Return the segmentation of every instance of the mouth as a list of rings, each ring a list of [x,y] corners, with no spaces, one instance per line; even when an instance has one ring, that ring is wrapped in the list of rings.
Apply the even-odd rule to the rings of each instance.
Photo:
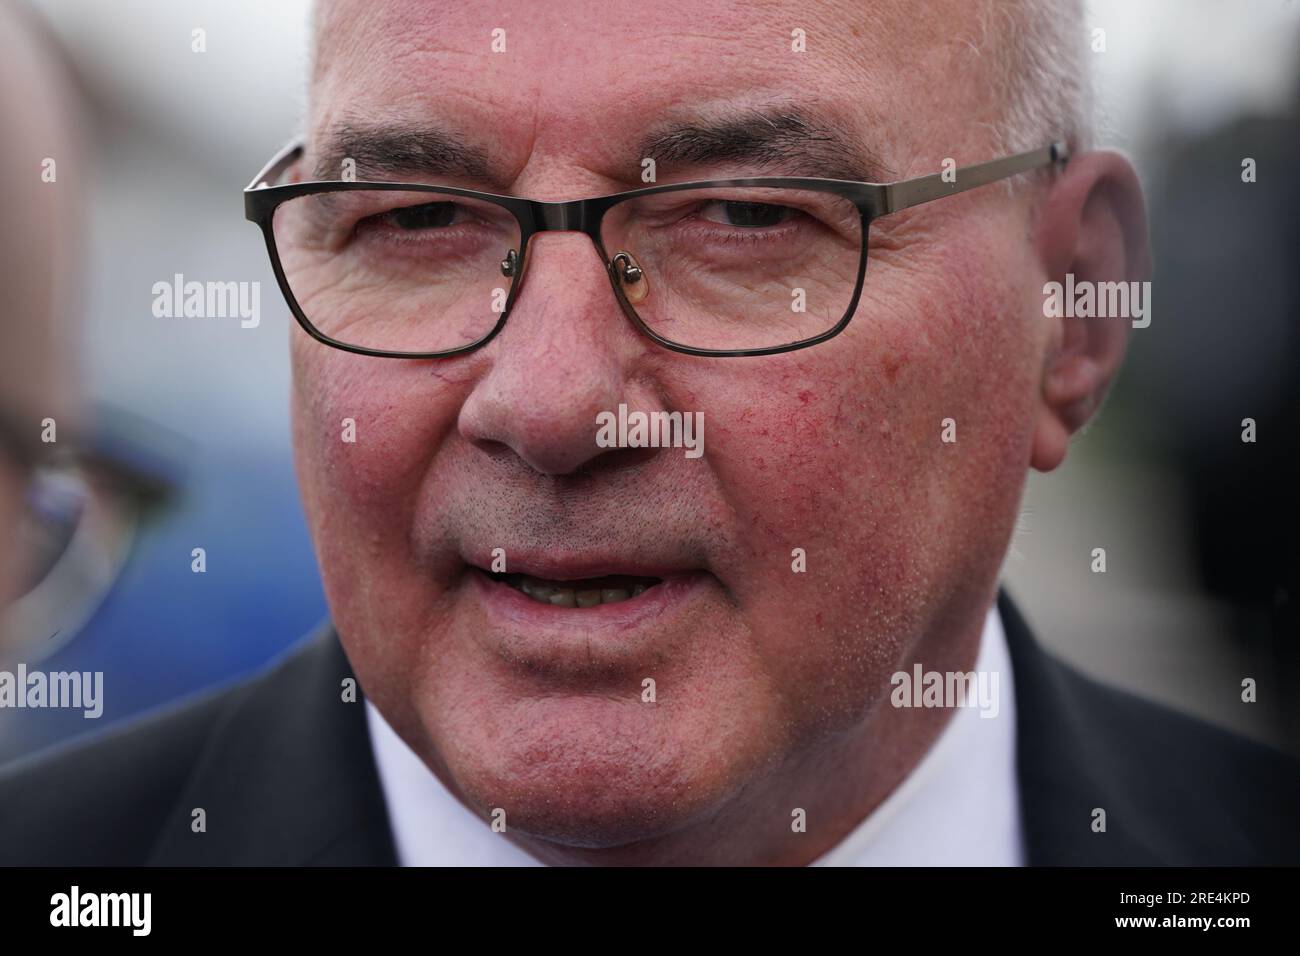
[[[610,575],[572,580],[561,580],[542,578],[520,573],[498,573],[477,569],[491,580],[506,585],[538,603],[562,608],[589,608],[632,601],[663,583],[662,578],[630,575]]]
[[[510,555],[511,568],[495,573],[482,564],[465,562],[467,611],[478,618],[472,629],[473,637],[514,670],[522,669],[532,681],[545,678],[588,681],[609,680],[614,674],[643,670],[693,639],[694,623],[716,606],[723,593],[720,581],[705,569],[670,560],[651,560],[644,556],[585,555],[535,552]]]

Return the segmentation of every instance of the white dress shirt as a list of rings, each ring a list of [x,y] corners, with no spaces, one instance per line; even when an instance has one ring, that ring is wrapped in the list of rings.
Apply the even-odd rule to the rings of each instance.
[[[978,707],[955,708],[947,725],[918,764],[894,791],[838,844],[811,864],[819,866],[1018,866],[1024,863],[1016,772],[1015,696],[1008,650],[1001,621],[994,604],[987,615],[974,671],[998,674],[998,711],[995,717],[982,717]],[[367,699],[367,723],[400,863],[404,866],[537,866],[542,864],[464,807],[423,764]]]

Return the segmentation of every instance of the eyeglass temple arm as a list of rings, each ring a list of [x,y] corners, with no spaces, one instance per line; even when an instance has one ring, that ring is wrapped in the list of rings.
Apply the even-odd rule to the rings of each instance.
[[[291,164],[298,159],[302,152],[304,145],[301,140],[294,140],[281,149],[253,179],[245,188],[245,192],[275,184]]]
[[[945,180],[943,172],[885,185],[885,213],[891,213],[955,193],[971,189],[1040,167],[1068,161],[1068,148],[1060,142],[1039,149],[983,163],[956,169],[947,174],[951,181]]]

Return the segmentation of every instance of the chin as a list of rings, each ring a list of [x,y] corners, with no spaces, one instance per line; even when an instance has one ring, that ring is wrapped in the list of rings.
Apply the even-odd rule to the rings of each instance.
[[[736,796],[758,762],[752,747],[729,743],[729,728],[714,724],[715,734],[707,735],[711,715],[681,715],[657,705],[584,697],[561,697],[510,706],[511,713],[490,722],[462,719],[441,736],[439,749],[455,785],[471,808],[488,820],[496,808],[505,809],[506,830],[569,847],[610,848],[661,838],[687,827]],[[701,739],[693,731],[706,730]]]

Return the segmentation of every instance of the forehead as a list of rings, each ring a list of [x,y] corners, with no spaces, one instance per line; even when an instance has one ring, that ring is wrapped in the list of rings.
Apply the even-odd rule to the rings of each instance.
[[[312,135],[355,122],[415,125],[425,121],[468,135],[488,153],[490,163],[516,174],[540,155],[564,155],[598,178],[625,179],[628,144],[644,140],[649,129],[668,121],[687,122],[740,108],[786,106],[863,143],[874,156],[888,157],[890,145],[963,110],[961,70],[972,60],[976,3],[916,3],[909,0],[783,0],[658,0],[644,12],[636,5],[584,0],[547,0],[543,3],[319,0],[310,122]]]

